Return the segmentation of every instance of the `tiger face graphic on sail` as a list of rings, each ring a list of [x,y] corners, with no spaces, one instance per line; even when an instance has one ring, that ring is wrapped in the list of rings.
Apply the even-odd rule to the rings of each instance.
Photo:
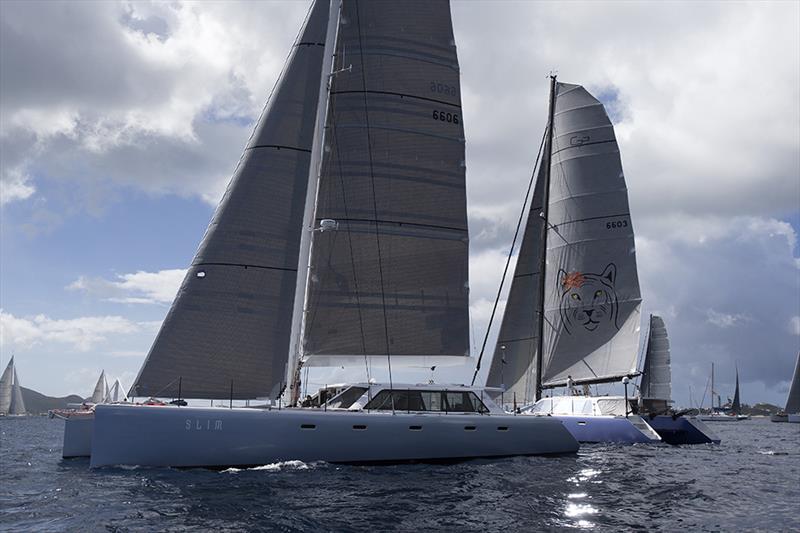
[[[590,333],[611,326],[619,330],[617,323],[617,297],[614,286],[616,275],[616,266],[610,262],[601,274],[574,272],[568,272],[559,268],[558,279],[558,289],[561,293],[560,314],[566,333],[570,334],[574,331],[584,329]]]

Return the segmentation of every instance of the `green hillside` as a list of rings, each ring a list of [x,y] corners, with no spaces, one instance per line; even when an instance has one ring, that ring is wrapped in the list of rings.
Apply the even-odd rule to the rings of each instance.
[[[41,414],[46,413],[52,409],[58,409],[67,408],[67,404],[72,403],[81,403],[84,399],[77,395],[71,395],[64,397],[50,397],[33,390],[21,386],[24,403],[28,414]]]

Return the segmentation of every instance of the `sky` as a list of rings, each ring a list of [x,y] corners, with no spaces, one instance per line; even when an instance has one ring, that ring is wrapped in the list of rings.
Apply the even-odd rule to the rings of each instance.
[[[545,2],[454,0],[451,7],[461,69],[463,115],[466,138],[473,346],[481,342],[546,120],[549,72],[556,70],[561,81],[583,84],[606,104],[618,137],[629,193],[645,315],[652,312],[664,316],[672,345],[673,396],[679,405],[700,402],[714,361],[719,391],[732,396],[735,367],[739,369],[743,401],[784,404],[800,338],[800,2]],[[126,2],[2,1],[0,9],[0,365],[14,355],[22,384],[50,395],[90,394],[101,368],[129,387],[144,359],[281,68],[308,8],[308,2]]]

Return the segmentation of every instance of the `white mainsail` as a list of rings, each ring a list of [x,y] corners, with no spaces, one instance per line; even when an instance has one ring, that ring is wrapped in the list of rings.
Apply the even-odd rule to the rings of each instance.
[[[663,320],[660,316],[650,315],[649,331],[641,379],[640,391],[641,399],[671,401],[671,365],[670,346],[666,328]]]
[[[636,265],[633,229],[629,212],[627,191],[614,129],[602,103],[579,85],[557,83],[552,140],[544,303],[544,341],[542,382],[544,386],[565,385],[570,377],[574,383],[611,381],[635,373],[640,331],[640,293]]]
[[[103,370],[96,383],[95,387],[91,396],[89,400],[91,403],[98,404],[103,403],[108,395],[108,386],[104,370]]]
[[[636,268],[634,240],[626,187],[613,126],[602,104],[581,86],[554,82],[552,87],[551,120],[521,249],[487,383],[515,393],[522,403],[535,399],[540,387],[564,386],[571,380],[574,384],[612,381],[636,373],[641,299]],[[540,276],[544,264],[544,280]]]
[[[0,378],[0,413],[7,414],[11,405],[13,384],[14,368],[14,359],[13,355]]]

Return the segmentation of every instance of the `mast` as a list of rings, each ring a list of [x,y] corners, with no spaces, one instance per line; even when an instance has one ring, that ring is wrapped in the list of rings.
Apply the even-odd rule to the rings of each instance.
[[[711,408],[713,413],[714,407],[714,397],[716,393],[715,394],[714,375],[714,364],[712,361],[711,366]]]
[[[315,224],[317,197],[324,143],[325,125],[328,108],[331,77],[333,73],[333,62],[342,0],[330,0],[328,24],[325,39],[318,100],[310,162],[298,261],[298,272],[295,291],[286,380],[288,387],[290,405],[296,404],[300,393],[299,383],[303,352],[303,333],[308,300],[308,284],[310,275],[312,238]]]
[[[547,137],[544,153],[547,159],[541,162],[545,165],[544,174],[543,201],[541,215],[544,222],[542,229],[542,251],[540,263],[539,290],[538,325],[538,344],[536,358],[536,374],[535,395],[534,402],[542,398],[542,367],[543,357],[544,315],[545,298],[544,298],[547,251],[548,217],[552,151],[556,92],[556,75],[550,74],[550,94]]]

